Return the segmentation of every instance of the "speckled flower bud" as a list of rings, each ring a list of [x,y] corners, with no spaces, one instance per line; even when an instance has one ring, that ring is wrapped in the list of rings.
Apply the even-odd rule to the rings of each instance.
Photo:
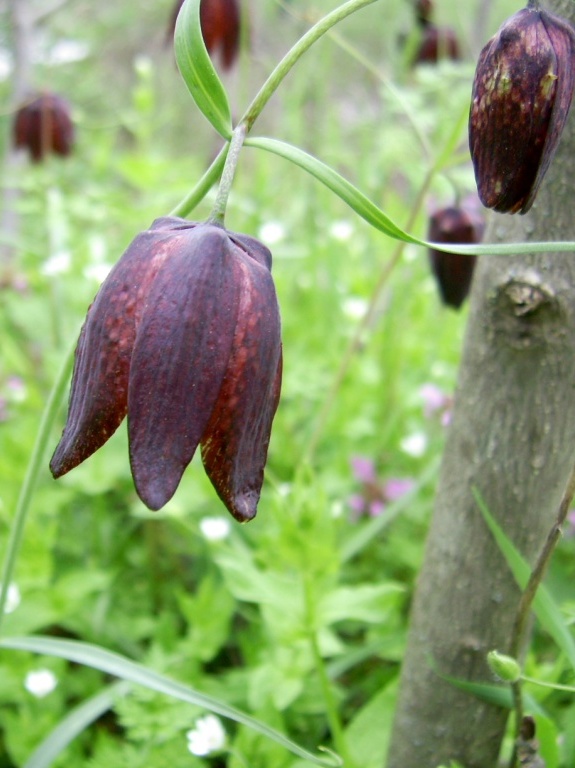
[[[539,186],[556,150],[570,108],[575,80],[575,31],[567,21],[542,9],[532,0],[527,7],[509,18],[481,52],[474,79],[469,125],[469,139],[479,196],[485,206],[501,213],[525,213],[531,208]]]

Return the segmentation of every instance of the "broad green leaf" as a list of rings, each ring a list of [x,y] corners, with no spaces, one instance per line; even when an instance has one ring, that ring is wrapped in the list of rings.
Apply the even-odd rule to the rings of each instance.
[[[113,706],[118,697],[124,695],[129,689],[129,685],[122,681],[111,685],[107,687],[71,711],[42,742],[26,762],[22,768],[48,768],[73,739],[81,733],[98,718]]]
[[[575,671],[575,641],[559,608],[544,585],[540,585],[533,603],[533,610],[543,628],[550,634],[569,660]],[[519,587],[524,590],[531,572],[531,568],[495,520],[488,509],[479,492],[474,488],[474,495],[480,510],[488,526],[508,564]]]
[[[94,668],[133,683],[201,707],[253,729],[275,741],[294,754],[316,764],[330,768],[339,766],[343,763],[338,756],[324,748],[319,748],[326,753],[326,757],[319,757],[307,751],[278,731],[219,700],[199,692],[187,686],[120,655],[91,644],[42,636],[5,638],[0,641],[0,647],[59,657]]]
[[[396,604],[399,596],[405,592],[404,587],[398,584],[385,584],[375,585],[366,584],[347,587],[339,587],[325,594],[319,602],[318,607],[318,624],[329,626],[335,622],[351,620],[373,623],[382,622]]]
[[[560,750],[559,746],[560,742],[560,735],[557,727],[551,719],[537,713],[534,718],[536,727],[536,735],[539,746],[538,752],[544,762],[545,768],[557,768],[560,764]]]
[[[226,92],[214,68],[205,46],[200,23],[200,0],[185,0],[177,19],[174,40],[175,55],[180,72],[197,106],[212,125],[224,138],[229,139],[232,132],[231,112]]]
[[[446,252],[467,255],[508,255],[526,253],[565,252],[575,252],[575,241],[556,242],[503,243],[493,244],[476,244],[464,245],[437,243],[423,240],[406,232],[365,195],[352,184],[333,169],[315,157],[297,147],[275,139],[263,137],[247,138],[244,145],[265,150],[292,162],[316,178],[354,210],[357,214],[373,227],[394,239]]]

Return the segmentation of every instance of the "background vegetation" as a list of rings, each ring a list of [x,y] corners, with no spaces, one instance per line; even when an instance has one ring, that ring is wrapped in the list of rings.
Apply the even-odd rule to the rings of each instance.
[[[419,567],[453,390],[465,317],[441,307],[425,254],[418,246],[398,246],[360,221],[333,195],[280,159],[245,149],[227,215],[228,228],[259,236],[271,249],[283,323],[285,371],[281,404],[274,424],[265,486],[256,520],[243,528],[228,518],[196,459],[174,498],[160,513],[149,513],[135,495],[129,471],[125,425],[97,455],[57,483],[51,479],[46,462],[35,493],[3,630],[6,635],[33,633],[83,640],[119,652],[270,723],[310,750],[324,743],[348,757],[347,766],[382,766],[390,731],[412,587]],[[63,93],[72,103],[78,141],[73,156],[4,173],[3,186],[18,188],[19,229],[13,258],[4,262],[0,276],[0,552],[5,543],[48,393],[101,280],[137,232],[171,209],[198,179],[220,142],[194,106],[176,70],[165,35],[172,2],[104,3],[70,0],[56,7],[37,30],[35,86]],[[464,129],[476,54],[486,38],[519,6],[507,0],[461,4],[455,0],[438,1],[437,21],[455,26],[465,55],[463,62],[413,69],[407,65],[415,34],[410,3],[384,0],[346,22],[308,53],[264,112],[255,132],[296,143],[337,168],[401,224],[424,236],[429,211],[474,189]],[[113,708],[76,739],[53,764],[61,766],[201,766],[301,768],[304,763],[270,740],[227,720],[225,749],[204,759],[188,751],[186,735],[203,711],[140,687],[119,691]],[[0,768],[21,767],[66,714],[111,683],[106,674],[59,659],[3,650],[0,657]],[[294,0],[284,5],[256,0],[243,4],[249,27],[238,67],[225,77],[234,110],[240,113],[283,52],[333,2]],[[575,764],[575,712],[572,697],[546,694],[550,722],[548,766]],[[533,677],[566,681],[563,662],[543,633],[537,634],[527,663]],[[553,593],[572,615],[573,538],[567,533],[550,576]],[[11,93],[9,25],[0,37],[0,98],[8,105]],[[1,113],[3,151],[8,151],[12,112]],[[460,124],[460,136],[439,170],[432,171]],[[50,683],[39,689],[34,673],[44,670]],[[199,219],[209,211],[209,199],[194,215]],[[64,403],[53,446],[63,425]],[[376,308],[365,323],[369,302]]]

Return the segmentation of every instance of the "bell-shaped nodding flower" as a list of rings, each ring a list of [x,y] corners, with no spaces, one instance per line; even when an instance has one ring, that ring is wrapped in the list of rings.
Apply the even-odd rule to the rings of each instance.
[[[556,150],[570,108],[575,80],[575,31],[567,21],[538,7],[538,2],[530,2],[527,7],[510,17],[483,49],[479,58],[473,86],[469,125],[469,141],[479,196],[485,206],[501,213],[525,213],[531,208],[540,184]]]
[[[456,309],[460,308],[469,293],[476,261],[476,255],[452,254],[430,248],[429,256],[432,272],[436,280],[443,303]],[[438,243],[460,243],[467,244],[478,243],[482,240],[485,223],[473,204],[456,207],[448,207],[438,210],[430,217],[428,235],[430,241]]]
[[[42,93],[24,104],[17,110],[13,125],[13,142],[15,147],[26,149],[34,162],[41,162],[47,154],[52,153],[63,156],[70,155],[74,141],[74,128],[71,118],[69,103],[60,96],[49,93]]]
[[[151,510],[159,509],[172,497],[199,444],[204,467],[220,498],[234,517],[243,522],[256,516],[273,417],[279,400],[282,364],[279,309],[271,274],[271,254],[265,246],[251,237],[230,232],[215,224],[190,222],[180,218],[161,218],[136,237],[106,279],[89,310],[77,345],[67,423],[50,465],[54,478],[67,473],[103,445],[127,415],[131,468],[138,495]]]

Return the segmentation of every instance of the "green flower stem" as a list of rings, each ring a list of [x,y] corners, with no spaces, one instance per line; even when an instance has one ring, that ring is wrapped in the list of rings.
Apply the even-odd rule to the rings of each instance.
[[[377,0],[350,0],[321,19],[307,31],[283,58],[270,75],[248,108],[240,122],[247,122],[248,132],[279,85],[301,57],[312,45],[332,27],[350,15]]]
[[[209,218],[209,223],[217,223],[223,226],[228,199],[235,174],[240,154],[247,132],[247,126],[245,122],[241,122],[233,131],[215,202]]]
[[[33,492],[40,472],[51,430],[67,387],[73,361],[76,341],[66,356],[55,383],[50,393],[42,418],[32,454],[30,459],[17,503],[14,518],[12,522],[0,579],[0,625],[3,620],[9,586],[12,580],[13,575]]]
[[[226,143],[222,148],[208,169],[194,187],[188,194],[168,215],[184,218],[198,205],[221,176],[229,149],[230,144]]]
[[[519,658],[524,642],[531,609],[537,590],[543,579],[556,546],[562,534],[562,529],[575,494],[575,464],[571,470],[557,512],[556,519],[553,524],[544,543],[520,600],[512,630],[509,654],[515,658]],[[521,680],[512,684],[512,691],[515,715],[515,722],[516,738],[519,737],[521,725],[523,718],[523,707],[521,687]],[[515,753],[509,766],[514,766]]]
[[[239,121],[238,126],[244,126],[244,138],[250,131],[254,123],[280,84],[304,53],[333,26],[361,8],[371,4],[377,0],[349,0],[347,2],[324,17],[308,30],[283,58],[272,72]],[[208,170],[194,188],[173,210],[169,215],[186,217],[205,196],[222,173],[229,145],[225,145]],[[222,221],[226,205],[223,210],[217,210],[215,205],[210,220]],[[221,196],[225,203],[229,194],[228,180],[221,192]],[[220,199],[220,191],[216,199]]]
[[[350,757],[344,732],[333,693],[332,684],[329,678],[323,658],[320,651],[315,623],[315,601],[313,595],[312,577],[305,573],[304,580],[304,594],[308,633],[312,654],[324,701],[326,715],[334,746],[346,768],[353,768],[353,762]]]

